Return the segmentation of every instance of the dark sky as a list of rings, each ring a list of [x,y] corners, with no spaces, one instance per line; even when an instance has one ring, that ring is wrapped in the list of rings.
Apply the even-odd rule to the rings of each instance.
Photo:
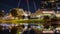
[[[5,10],[5,12],[9,12],[9,9],[14,8],[16,8],[18,4],[19,0],[0,0],[0,10]],[[27,4],[27,0],[21,0],[19,8],[23,8],[24,10],[28,10]],[[31,12],[35,12],[34,3],[33,5],[33,0],[28,0],[29,2],[29,8]],[[34,0],[36,5],[36,9],[37,7],[36,11],[40,6],[40,4],[39,6],[40,0]]]

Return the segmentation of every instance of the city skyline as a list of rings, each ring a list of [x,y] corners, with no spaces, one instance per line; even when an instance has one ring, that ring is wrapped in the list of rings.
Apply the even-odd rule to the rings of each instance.
[[[53,2],[50,1],[50,2],[47,2],[47,0],[0,0],[0,10],[5,10],[6,13],[8,13],[10,9],[12,9],[12,8],[17,8],[17,7],[22,9],[31,11],[33,14],[37,10],[42,8],[44,8],[48,10],[53,9],[53,10],[57,10],[58,9],[59,10],[60,9],[60,4],[57,4],[57,1],[55,1],[53,0]],[[41,1],[43,1],[43,3]],[[58,0],[59,1],[59,0]],[[58,2],[59,3],[59,2]],[[43,5],[44,4],[44,5]]]
[[[12,8],[17,8],[19,0],[0,0],[0,10],[5,10],[7,12]],[[25,10],[28,10],[27,1],[27,0],[20,0],[19,8],[21,8]],[[35,12],[35,8],[34,5],[33,0],[28,0],[29,6],[29,10],[32,12]],[[34,1],[36,5],[36,11],[40,6],[37,4],[41,1],[39,0],[34,0]]]

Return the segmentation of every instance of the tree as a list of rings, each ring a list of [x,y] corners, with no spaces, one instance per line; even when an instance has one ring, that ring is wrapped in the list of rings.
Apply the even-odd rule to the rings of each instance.
[[[17,17],[18,14],[16,9],[11,9],[10,13],[11,13],[13,17]]]
[[[51,26],[55,27],[54,28],[58,26],[59,25],[55,23],[58,23],[58,21],[57,17],[53,14],[52,15],[51,22]]]
[[[49,28],[50,24],[50,17],[47,15],[45,15],[43,19],[45,22],[43,23],[44,27],[45,28]]]
[[[46,15],[45,17],[44,15],[44,20],[49,20],[50,17]]]
[[[51,14],[51,20],[52,22],[56,22],[57,21],[57,17],[53,14]]]
[[[4,17],[5,14],[3,10],[0,10],[0,17]]]

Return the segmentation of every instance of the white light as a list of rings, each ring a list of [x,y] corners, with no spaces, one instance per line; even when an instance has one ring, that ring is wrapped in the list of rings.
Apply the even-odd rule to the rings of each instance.
[[[43,13],[56,13],[53,11],[43,11]]]
[[[40,17],[42,15],[37,15],[37,17]]]

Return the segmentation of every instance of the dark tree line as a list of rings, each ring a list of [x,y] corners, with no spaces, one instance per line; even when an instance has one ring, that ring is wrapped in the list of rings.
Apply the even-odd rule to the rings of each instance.
[[[5,13],[5,11],[4,13],[1,9],[0,12],[0,17],[4,17]]]
[[[11,13],[13,17],[17,17],[18,14],[16,9],[11,9],[10,13]]]

